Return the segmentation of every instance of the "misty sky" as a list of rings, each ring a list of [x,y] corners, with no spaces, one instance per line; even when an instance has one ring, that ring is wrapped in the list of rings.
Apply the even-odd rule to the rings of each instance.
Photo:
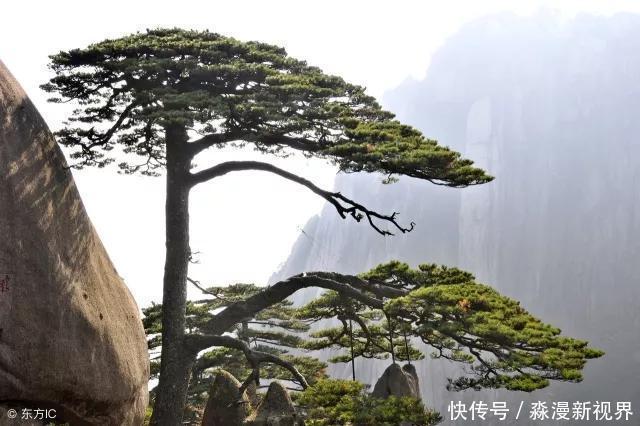
[[[47,56],[60,50],[86,46],[92,42],[158,26],[207,29],[242,39],[255,39],[285,46],[290,54],[368,88],[373,95],[380,96],[408,78],[421,78],[428,68],[430,57],[446,39],[467,22],[487,14],[509,12],[520,14],[549,13],[569,18],[578,13],[609,14],[626,11],[640,13],[640,4],[637,0],[499,1],[400,1],[388,2],[356,1],[291,2],[279,1],[130,1],[113,0],[108,2],[70,1],[61,2],[9,1],[2,4],[3,23],[0,27],[0,57],[22,84],[53,130],[59,127],[66,111],[59,106],[47,104],[45,95],[37,86],[48,79]],[[320,210],[322,202],[303,188],[268,174],[249,172],[221,178],[197,188],[192,199],[192,250],[199,252],[200,264],[193,267],[191,275],[209,284],[236,282],[263,283],[287,256],[292,245],[309,217]],[[152,300],[160,301],[164,248],[164,186],[162,178],[147,178],[116,175],[115,169],[74,171],[81,194],[91,217],[116,266],[142,307]],[[278,165],[313,180],[322,187],[331,188],[335,171],[324,163],[300,158],[278,160]],[[218,162],[240,155],[245,158],[256,157],[251,151],[241,153],[214,151],[209,155],[210,162]],[[372,232],[363,224],[363,232]]]

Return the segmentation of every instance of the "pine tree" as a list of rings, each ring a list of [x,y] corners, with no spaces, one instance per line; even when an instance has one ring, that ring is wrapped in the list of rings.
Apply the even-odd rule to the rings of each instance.
[[[472,311],[486,299],[515,314],[518,309],[478,285],[475,292],[465,293],[471,286],[459,286],[441,294],[445,287],[425,287],[416,282],[405,288],[377,284],[376,280],[325,273],[306,274],[285,280],[231,305],[203,323],[190,322],[186,293],[189,261],[192,255],[189,244],[189,197],[192,189],[225,174],[250,170],[269,172],[303,186],[331,204],[342,218],[366,223],[383,236],[412,231],[415,223],[401,224],[395,212],[388,214],[374,211],[345,195],[320,188],[309,180],[263,161],[229,161],[195,168],[200,153],[211,148],[250,145],[262,153],[283,156],[295,152],[332,162],[341,172],[377,172],[386,175],[388,183],[403,175],[450,187],[462,187],[489,182],[492,178],[461,155],[423,136],[419,131],[394,119],[364,89],[291,57],[282,48],[258,42],[244,42],[206,31],[158,29],[110,40],[51,56],[51,68],[57,75],[41,87],[52,94],[52,102],[74,102],[77,107],[65,128],[56,133],[60,142],[68,148],[75,167],[103,167],[117,160],[123,172],[150,175],[166,174],[166,251],[162,310],[161,363],[152,424],[180,425],[192,370],[197,354],[214,346],[240,350],[248,360],[252,371],[248,380],[257,380],[260,364],[275,363],[289,370],[304,387],[307,382],[294,366],[275,355],[255,350],[240,338],[224,334],[302,288],[315,286],[338,292],[343,297],[381,311],[390,318],[398,315],[415,330],[414,319],[423,315],[400,302],[419,294],[427,311],[429,297],[451,296],[462,288]],[[385,326],[373,320],[369,347],[358,349],[362,354],[376,353],[386,344],[376,334],[383,335],[388,327],[388,345],[393,357],[398,336],[394,322]],[[537,330],[521,350],[508,352],[513,354],[559,344],[552,328]],[[443,356],[458,357],[455,338],[440,336],[429,341],[442,348]],[[575,361],[561,370],[574,379],[583,357],[582,347],[574,349]],[[564,345],[558,354],[545,352],[544,361],[556,368],[558,360],[566,361]],[[490,338],[497,333],[492,327],[484,331],[478,321],[470,331],[478,338]],[[542,359],[524,354],[507,361],[537,364]],[[488,360],[492,372],[511,367]],[[461,309],[468,304],[464,298],[448,309]],[[489,349],[501,360],[496,348],[482,346],[472,350]],[[539,342],[534,339],[537,332],[545,335]],[[466,338],[457,337],[463,343],[476,344]],[[399,299],[387,306],[387,298]],[[464,319],[462,310],[454,318]]]
[[[358,276],[321,272],[301,274],[266,288],[245,284],[205,288],[194,282],[204,293],[214,298],[187,302],[188,334],[199,349],[218,347],[201,354],[195,362],[188,394],[188,407],[203,407],[206,402],[206,392],[216,368],[221,368],[244,380],[241,390],[246,390],[253,383],[260,386],[260,378],[285,380],[298,385],[297,390],[303,390],[321,380],[320,386],[302,394],[303,408],[308,411],[313,424],[323,424],[319,416],[334,409],[331,404],[319,403],[320,399],[332,398],[329,388],[361,391],[361,384],[348,385],[338,381],[325,381],[325,364],[314,358],[315,354],[292,356],[287,352],[292,349],[311,351],[333,348],[344,349],[344,353],[331,358],[330,362],[352,362],[355,357],[382,359],[392,357],[394,362],[422,359],[426,354],[467,365],[466,375],[449,379],[448,390],[500,388],[530,392],[548,386],[551,381],[580,382],[587,360],[601,356],[601,351],[588,347],[587,342],[560,335],[560,330],[535,318],[514,301],[485,285],[476,282],[472,274],[458,269],[426,263],[414,269],[403,263],[393,260]],[[154,305],[144,310],[144,323],[152,352],[160,343],[162,305]],[[304,306],[296,307],[286,298],[302,288],[312,286],[328,290]],[[408,417],[425,410],[414,401],[391,401],[388,409],[395,412],[403,406]],[[363,407],[370,405],[372,400],[364,394],[356,399],[363,405],[341,407],[350,416],[365,415]],[[337,324],[310,333],[311,326],[328,322]],[[208,334],[214,326],[229,334]]]
[[[470,272],[433,264],[423,264],[414,270],[405,263],[394,261],[379,266],[357,277],[371,286],[384,289],[373,292],[387,301],[378,307],[368,303],[348,303],[332,290],[297,310],[296,317],[311,324],[333,318],[340,320],[340,326],[321,329],[311,334],[311,339],[302,345],[307,349],[345,348],[344,354],[333,357],[331,362],[347,362],[351,360],[348,319],[359,325],[354,333],[356,355],[368,358],[387,358],[391,356],[400,361],[423,358],[427,349],[433,358],[441,358],[469,365],[472,374],[450,379],[448,389],[453,390],[496,388],[524,391],[532,391],[548,386],[550,380],[577,382],[582,381],[582,370],[588,359],[600,357],[604,352],[588,347],[588,342],[563,336],[558,328],[544,323],[527,312],[518,302],[501,295],[489,286],[478,283]],[[417,347],[416,338],[423,347]]]
[[[295,367],[310,385],[325,377],[326,364],[311,356],[289,354],[291,348],[303,348],[303,334],[309,330],[309,324],[293,318],[295,310],[290,302],[285,300],[257,313],[254,317],[245,319],[229,330],[252,351],[272,355]],[[222,369],[239,378],[248,377],[252,372],[241,349],[222,347],[216,347],[199,354],[192,368],[185,409],[184,420],[192,424],[198,424],[202,421],[201,417],[209,396],[208,392],[217,371]],[[192,334],[201,332],[206,323],[213,318],[212,313],[260,292],[260,287],[249,284],[237,284],[224,287],[203,288],[199,283],[191,280],[204,294],[203,299],[187,302],[187,332]],[[151,380],[159,377],[161,356],[158,350],[161,346],[162,324],[162,304],[153,304],[143,310],[143,322],[148,339],[148,344],[151,356]],[[295,382],[296,378],[286,368],[270,363],[260,367],[260,379],[275,379]],[[156,392],[152,390],[151,399],[155,400]]]

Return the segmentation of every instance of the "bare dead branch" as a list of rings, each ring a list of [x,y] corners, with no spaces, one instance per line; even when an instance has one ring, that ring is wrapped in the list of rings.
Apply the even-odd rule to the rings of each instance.
[[[415,223],[411,222],[409,227],[403,227],[397,220],[398,213],[394,212],[390,215],[381,214],[366,207],[350,199],[338,192],[332,192],[321,189],[310,181],[297,175],[279,168],[269,163],[254,161],[229,161],[206,169],[191,175],[191,184],[196,185],[224,175],[231,172],[253,170],[270,172],[306,187],[333,205],[338,213],[344,219],[351,216],[357,223],[366,218],[372,228],[382,235],[394,235],[391,231],[381,228],[377,225],[377,221],[387,222],[403,233],[410,232],[414,229]]]
[[[224,298],[217,293],[215,293],[206,289],[200,285],[199,281],[194,280],[188,277],[187,276],[187,280],[198,289],[205,294],[211,295],[217,299],[227,303],[232,303],[232,302]]]

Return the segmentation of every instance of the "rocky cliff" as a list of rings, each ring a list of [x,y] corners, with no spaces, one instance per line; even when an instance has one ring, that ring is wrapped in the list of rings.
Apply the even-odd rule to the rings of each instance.
[[[43,120],[18,83],[0,61],[0,246],[0,405],[56,410],[56,420],[63,420],[75,425],[137,425],[142,423],[148,399],[147,387],[149,367],[146,341],[137,305],[112,264],[87,215],[63,155]]]

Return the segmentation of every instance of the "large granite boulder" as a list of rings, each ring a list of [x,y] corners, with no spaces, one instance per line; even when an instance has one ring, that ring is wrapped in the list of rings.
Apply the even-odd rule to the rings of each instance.
[[[266,394],[260,404],[250,418],[246,422],[246,426],[294,426],[303,424],[302,420],[298,417],[292,401],[287,390],[281,383],[275,381],[270,384]]]
[[[384,372],[376,383],[372,392],[372,396],[385,399],[391,396],[420,398],[419,383],[415,368],[412,364],[407,364],[403,367],[393,362]]]
[[[137,305],[112,264],[87,215],[63,155],[43,120],[18,83],[0,61],[0,247],[0,403],[9,402],[37,408],[50,407],[56,409],[57,417],[73,424],[142,425],[148,398],[147,386],[149,369],[146,341]]]
[[[209,391],[209,396],[203,417],[202,426],[241,426],[250,413],[251,405],[246,392],[240,397],[239,392],[241,385],[239,381],[232,375],[226,371],[220,370],[216,375]]]

